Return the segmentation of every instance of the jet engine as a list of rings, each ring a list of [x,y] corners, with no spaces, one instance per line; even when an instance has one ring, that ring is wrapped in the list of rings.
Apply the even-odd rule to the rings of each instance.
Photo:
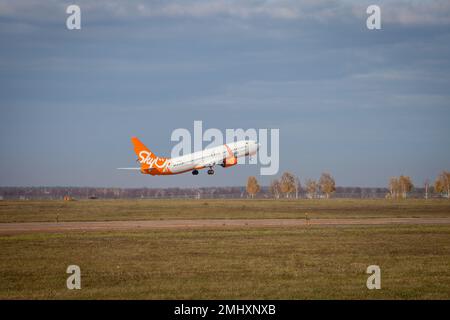
[[[231,157],[224,159],[222,164],[220,165],[225,168],[226,167],[230,167],[236,165],[238,161],[236,157]]]

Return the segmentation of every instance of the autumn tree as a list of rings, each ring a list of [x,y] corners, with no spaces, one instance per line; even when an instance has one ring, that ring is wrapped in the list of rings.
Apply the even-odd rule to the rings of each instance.
[[[389,184],[390,198],[394,199],[398,198],[399,195],[400,185],[399,181],[397,177],[391,177],[389,181]]]
[[[434,185],[434,189],[439,193],[446,193],[446,197],[450,199],[450,172],[448,171],[443,171],[437,178]]]
[[[328,173],[322,173],[322,174],[319,180],[319,184],[321,191],[325,193],[327,198],[329,198],[331,193],[335,192],[336,189],[335,182],[334,178]]]
[[[410,177],[401,175],[402,176],[396,177],[391,177],[389,181],[389,198],[394,199],[403,198],[407,198],[407,193],[412,191],[412,190],[414,186]]]
[[[255,195],[256,194],[260,191],[260,187],[256,178],[257,177],[251,176],[248,178],[247,185],[247,193],[250,194],[251,198],[253,199]]]
[[[399,187],[400,190],[403,198],[406,199],[407,197],[407,193],[412,191],[412,190],[414,186],[410,177],[401,175],[398,179]]]
[[[280,182],[281,192],[285,194],[286,196],[287,199],[291,193],[295,192],[295,179],[294,175],[288,172],[285,172],[281,177]]]
[[[280,181],[276,179],[271,181],[269,189],[274,198],[279,199],[281,191],[281,188]]]
[[[316,181],[311,179],[307,179],[305,183],[306,192],[308,197],[312,199],[313,198],[315,198],[318,190],[318,185]]]

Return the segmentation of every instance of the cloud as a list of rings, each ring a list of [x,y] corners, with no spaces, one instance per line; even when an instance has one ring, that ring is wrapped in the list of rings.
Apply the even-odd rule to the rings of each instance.
[[[99,19],[111,18],[130,19],[154,17],[169,18],[194,18],[199,19],[206,18],[225,17],[237,19],[253,19],[257,18],[292,21],[299,20],[326,22],[326,21],[360,19],[367,17],[366,9],[373,1],[346,0],[337,2],[332,0],[191,0],[140,1],[100,0],[95,2],[80,0],[76,3],[91,17]],[[450,2],[446,0],[417,1],[413,0],[380,0],[376,2],[382,9],[382,20],[386,23],[405,25],[450,25]],[[0,0],[0,17],[16,19],[28,19],[32,21],[55,20],[59,13],[64,12],[66,4],[56,0],[39,1],[33,0],[16,1]]]
[[[446,0],[433,0],[427,1],[405,0],[380,0],[375,3],[381,7],[381,15],[383,23],[407,26],[423,26],[427,25],[431,26],[438,25],[450,25],[450,2]],[[358,17],[365,17],[365,8],[374,1],[364,1],[354,4],[352,7],[353,14]]]
[[[218,0],[214,1],[198,1],[182,2],[174,1],[160,6],[156,6],[140,4],[138,7],[139,12],[145,16],[165,16],[174,17],[185,16],[194,17],[227,16],[240,18],[244,19],[254,17],[268,17],[278,19],[294,19],[299,17],[299,13],[298,8],[289,5],[289,3],[266,1],[259,2],[247,1],[233,1]]]

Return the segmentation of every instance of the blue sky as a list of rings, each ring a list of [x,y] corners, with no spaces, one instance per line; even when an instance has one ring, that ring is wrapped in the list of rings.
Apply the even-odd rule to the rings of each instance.
[[[49,185],[143,187],[244,185],[248,175],[257,175],[263,184],[268,184],[273,176],[259,176],[259,168],[253,165],[227,169],[217,168],[216,175],[153,177],[114,170],[119,167],[136,165],[129,138],[136,134],[159,156],[169,155],[175,143],[170,141],[171,132],[177,128],[193,129],[193,120],[203,120],[203,128],[280,128],[280,173],[288,169],[302,178],[318,178],[321,172],[329,171],[340,186],[385,186],[390,176],[403,174],[410,175],[419,187],[426,178],[433,179],[441,170],[450,169],[450,3],[446,1],[300,1],[227,1],[223,0],[197,1],[8,1],[0,0],[0,186],[28,186]],[[72,3],[79,4],[82,14],[82,30],[67,31],[65,8]],[[382,30],[370,31],[366,28],[366,8],[370,3],[381,6]]]

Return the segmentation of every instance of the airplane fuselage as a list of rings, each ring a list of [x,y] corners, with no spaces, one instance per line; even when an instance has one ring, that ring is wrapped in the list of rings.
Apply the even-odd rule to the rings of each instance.
[[[240,157],[255,155],[259,148],[259,144],[252,140],[243,140],[211,148],[174,158],[163,158],[155,156],[152,152],[140,143],[141,142],[134,137],[135,151],[141,164],[141,172],[145,174],[158,175],[165,175],[178,174],[191,171],[194,175],[198,174],[198,169],[209,168],[208,174],[214,174],[213,167],[217,165],[224,167],[229,167],[237,164],[237,159]]]
[[[207,167],[211,167],[215,165],[220,165],[224,167],[234,166],[237,162],[237,158],[247,156],[255,155],[258,149],[258,145],[252,141],[240,141],[204,150],[180,157],[172,158],[169,164],[169,169],[174,173],[181,173],[197,169],[201,169]]]

